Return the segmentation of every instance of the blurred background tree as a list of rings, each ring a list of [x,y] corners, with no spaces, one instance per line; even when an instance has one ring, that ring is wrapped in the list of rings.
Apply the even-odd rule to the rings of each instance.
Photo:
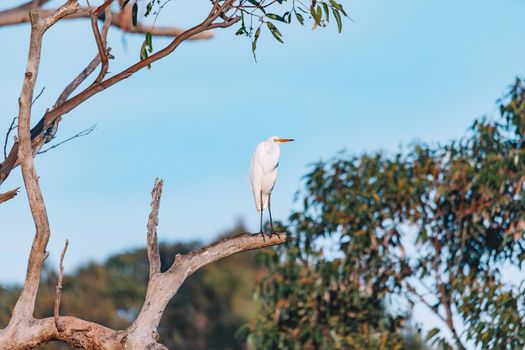
[[[246,253],[231,257],[201,271],[187,281],[164,315],[159,331],[162,341],[173,349],[423,349],[422,340],[434,348],[522,349],[525,345],[525,297],[520,269],[525,256],[525,190],[525,88],[521,79],[517,79],[505,97],[499,101],[499,116],[477,120],[462,139],[442,145],[413,144],[406,150],[390,155],[381,152],[356,156],[341,153],[331,160],[314,164],[304,178],[304,190],[298,194],[300,208],[291,214],[287,228],[291,236],[286,245],[265,251],[259,258],[263,265],[257,264],[256,253]],[[80,316],[114,328],[125,328],[135,317],[144,298],[148,269],[145,249],[112,256],[103,264],[91,263],[64,279],[63,313]],[[57,273],[46,269],[39,295],[37,316],[51,315]],[[425,324],[425,335],[410,319],[415,303],[425,305],[442,324]],[[0,326],[5,325],[18,292],[17,287],[2,287],[0,291]],[[163,269],[170,265],[175,255],[197,248],[199,243],[161,245]],[[246,231],[240,225],[225,235]],[[44,349],[61,349],[58,344],[48,344]],[[252,291],[257,287],[256,299],[252,301]]]
[[[256,349],[399,349],[406,345],[407,323],[414,303],[422,303],[443,322],[426,333],[428,344],[443,348],[522,349],[525,345],[525,296],[521,278],[508,278],[522,275],[520,270],[525,254],[525,194],[523,190],[525,179],[525,91],[522,80],[518,79],[500,102],[499,117],[478,119],[463,139],[443,145],[413,144],[406,150],[389,156],[381,152],[356,157],[343,153],[328,161],[316,163],[304,178],[304,190],[297,196],[302,207],[290,215],[288,229],[292,235],[286,245],[267,252],[264,262],[270,271],[259,285],[258,296],[263,308],[257,320],[243,329],[242,333]]]

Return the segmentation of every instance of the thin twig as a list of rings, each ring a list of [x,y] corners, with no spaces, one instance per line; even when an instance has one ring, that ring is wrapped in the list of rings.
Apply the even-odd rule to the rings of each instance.
[[[149,277],[146,297],[140,312],[133,324],[126,330],[129,348],[134,349],[144,349],[141,339],[151,339],[151,334],[156,331],[165,309],[186,278],[196,271],[205,266],[221,259],[244,251],[262,248],[284,243],[286,239],[286,232],[280,233],[264,240],[259,234],[244,233],[233,237],[228,237],[189,253],[178,256],[167,271]],[[134,339],[139,342],[134,344]]]
[[[5,137],[4,146],[4,160],[7,159],[7,149],[8,141],[11,131],[15,129],[17,127],[14,125],[16,120],[19,117],[15,116],[12,121],[9,127]]]
[[[4,161],[7,157],[7,146],[10,134],[13,130],[17,128],[17,125],[15,125],[15,122],[18,117],[19,116],[15,116],[12,121],[8,130],[5,137],[4,146]],[[33,100],[31,104],[31,106],[34,104],[43,93],[45,89],[45,85]]]
[[[37,154],[42,154],[60,146],[61,145],[74,139],[77,138],[89,135],[92,132],[96,129],[96,124],[95,124],[90,127],[86,129],[81,131],[65,140],[58,143],[47,148],[47,149],[37,152]]]
[[[104,9],[105,13],[105,17],[103,27],[104,27],[103,31],[107,36],[107,30],[111,22],[111,12],[109,6],[114,0],[106,0],[100,7],[93,11],[90,11],[91,20],[91,24],[102,65],[101,64],[101,69],[94,83],[98,83],[103,80],[104,76],[107,74],[109,63],[106,45],[107,47],[106,37],[102,35],[99,29],[98,24],[98,16]]]
[[[57,282],[55,294],[54,309],[54,320],[56,328],[60,333],[63,329],[59,323],[59,311],[62,293],[62,285],[64,269],[63,266],[63,262],[69,242],[67,238],[65,241],[64,247],[61,254],[60,261],[60,269]]]
[[[411,284],[407,284],[407,288],[409,292],[413,294],[424,304],[438,317],[444,322],[446,323],[447,321],[445,317],[440,314],[438,310],[432,305],[419,293],[417,291]]]
[[[45,85],[33,100],[31,104],[31,106],[38,100],[43,93],[45,89]]]

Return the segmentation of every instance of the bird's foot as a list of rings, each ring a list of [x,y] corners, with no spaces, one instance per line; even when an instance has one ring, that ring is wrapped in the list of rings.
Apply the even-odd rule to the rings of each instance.
[[[273,235],[277,235],[280,240],[280,236],[278,232],[273,231],[269,233],[263,232],[265,231],[261,231],[257,233],[262,236],[263,240],[264,243],[267,236],[270,240],[273,236]]]

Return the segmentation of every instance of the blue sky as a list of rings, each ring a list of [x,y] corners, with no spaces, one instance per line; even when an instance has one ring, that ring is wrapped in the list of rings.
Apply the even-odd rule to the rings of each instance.
[[[286,45],[281,45],[264,31],[258,45],[258,63],[254,62],[247,39],[233,36],[235,29],[217,31],[214,40],[185,43],[173,55],[89,100],[65,117],[58,136],[59,140],[97,123],[97,130],[92,134],[38,157],[36,163],[51,222],[50,262],[56,266],[65,237],[71,241],[65,263],[67,271],[91,260],[99,260],[115,252],[144,246],[151,187],[156,176],[166,180],[160,215],[159,235],[162,241],[189,240],[209,241],[242,219],[250,230],[258,231],[258,220],[246,177],[254,145],[272,135],[295,138],[297,142],[283,145],[279,178],[272,197],[275,218],[286,219],[293,205],[293,195],[300,187],[300,179],[311,162],[328,158],[343,149],[356,153],[380,150],[393,151],[413,141],[440,142],[460,137],[476,117],[495,114],[495,102],[517,75],[523,75],[525,54],[523,18],[525,3],[517,0],[499,1],[358,1],[343,1],[355,22],[345,22],[343,34],[338,34],[335,25],[323,30],[281,25]],[[96,51],[88,21],[74,21],[57,25],[46,35],[37,87],[47,89],[35,105],[34,116],[39,117]],[[0,217],[3,252],[0,256],[0,282],[22,282],[34,230],[23,190],[17,198],[1,206]],[[0,129],[5,131],[16,112],[27,52],[28,25],[0,29],[0,35],[10,53],[1,56],[0,101],[3,110]],[[109,41],[118,62],[111,62],[110,73],[136,60],[143,37],[125,36],[113,29]],[[159,20],[162,24],[172,20],[186,26],[196,22],[206,10],[206,2],[174,1],[168,5]],[[1,187],[5,190],[22,185],[19,168]],[[155,49],[168,44],[166,39],[156,39]]]

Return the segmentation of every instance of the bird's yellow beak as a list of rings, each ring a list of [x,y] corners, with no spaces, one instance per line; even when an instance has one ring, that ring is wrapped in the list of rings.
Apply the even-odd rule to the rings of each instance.
[[[294,139],[282,138],[277,138],[276,140],[275,138],[275,142],[282,143],[294,141]]]

